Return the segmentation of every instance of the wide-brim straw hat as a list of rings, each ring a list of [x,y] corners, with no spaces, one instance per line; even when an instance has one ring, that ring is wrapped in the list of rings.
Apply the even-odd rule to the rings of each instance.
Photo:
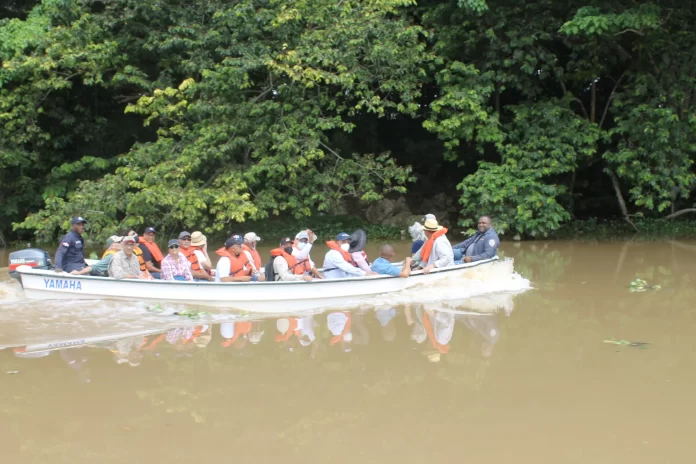
[[[361,229],[358,229],[351,234],[351,241],[349,251],[351,253],[361,251],[363,250],[367,242],[367,236],[365,231]]]
[[[207,239],[205,235],[203,235],[200,231],[196,231],[191,234],[191,246],[201,246],[207,243]]]
[[[423,228],[428,231],[438,231],[444,228],[442,227],[444,226],[439,225],[437,221],[433,219],[429,219],[425,221]]]

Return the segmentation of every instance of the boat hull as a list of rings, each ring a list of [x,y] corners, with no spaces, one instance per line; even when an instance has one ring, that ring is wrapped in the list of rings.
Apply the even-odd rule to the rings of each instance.
[[[494,259],[459,265],[435,270],[428,274],[417,271],[408,278],[388,276],[378,276],[304,282],[260,282],[238,283],[190,282],[128,279],[117,280],[108,278],[74,275],[37,270],[24,266],[17,268],[25,294],[28,299],[47,300],[67,299],[72,300],[87,300],[110,299],[152,302],[171,302],[215,307],[233,311],[251,311],[259,313],[282,313],[359,304],[361,298],[396,292],[419,285],[428,285],[442,279],[463,277],[473,268],[491,264],[498,259]]]

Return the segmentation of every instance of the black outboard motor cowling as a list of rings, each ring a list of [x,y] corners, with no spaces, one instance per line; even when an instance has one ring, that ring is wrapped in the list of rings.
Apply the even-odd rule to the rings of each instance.
[[[16,272],[16,268],[22,265],[32,266],[35,269],[49,270],[55,268],[48,253],[44,250],[36,248],[28,248],[22,250],[16,251],[9,254],[9,275],[15,279],[20,280],[19,273]]]

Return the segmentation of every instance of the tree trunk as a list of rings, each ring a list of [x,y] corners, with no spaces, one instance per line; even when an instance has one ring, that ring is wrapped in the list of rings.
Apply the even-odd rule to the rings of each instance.
[[[592,82],[591,89],[591,108],[590,121],[591,123],[595,123],[596,119],[596,79]]]
[[[616,197],[624,220],[628,222],[636,231],[640,231],[639,230],[636,225],[632,222],[628,213],[627,207],[625,201],[621,192],[620,186],[618,178],[614,172],[608,169],[608,173],[612,181],[612,184],[614,188]]]

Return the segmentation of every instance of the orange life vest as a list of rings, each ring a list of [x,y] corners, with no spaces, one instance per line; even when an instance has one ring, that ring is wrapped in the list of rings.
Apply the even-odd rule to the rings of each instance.
[[[343,340],[346,335],[351,332],[351,317],[352,319],[351,313],[347,311],[343,311],[347,318],[345,326],[341,334],[332,337],[329,342],[329,345],[334,345]]]
[[[195,253],[196,247],[190,246],[186,250],[182,247],[179,248],[179,252],[183,254],[191,264],[191,270],[195,272],[196,271],[200,271],[202,270],[197,257]]]
[[[101,259],[103,259],[107,256],[113,254],[115,254],[117,251],[110,248],[106,250],[105,250],[103,254]]]
[[[251,248],[245,244],[241,246],[243,251],[247,251],[251,254],[255,268],[259,271],[262,269],[262,261],[260,255],[256,249]]]
[[[149,242],[144,239],[138,243],[148,249],[152,256],[153,260],[153,264],[159,266],[164,257],[162,253],[157,244],[153,242]]]
[[[327,241],[326,244],[330,249],[340,252],[343,257],[345,261],[356,267],[358,267],[357,265],[352,258],[352,257],[349,252],[342,250],[336,241]]]
[[[427,335],[431,342],[434,348],[438,350],[441,354],[445,354],[449,352],[449,344],[444,345],[438,342],[435,336],[433,328],[431,323],[430,318],[427,312],[423,311],[423,324],[426,330]]]
[[[251,332],[252,328],[252,322],[235,322],[233,337],[230,339],[224,340],[219,344],[224,347],[228,347],[237,341],[240,336],[247,336]]]
[[[309,261],[306,259],[298,263],[297,259],[280,248],[276,248],[278,249],[271,250],[271,256],[284,258],[288,264],[289,269],[296,275],[301,275],[305,273],[305,268],[302,264]]]
[[[304,272],[310,272],[312,267],[310,263],[309,257],[305,258],[307,259],[304,259],[298,263],[298,266],[302,267]],[[293,249],[295,249],[299,251],[299,247],[297,245],[297,240],[293,245]]]
[[[298,322],[296,318],[289,318],[289,326],[286,332],[282,334],[275,335],[275,341],[278,342],[289,340],[292,335],[299,336]]]
[[[235,256],[231,253],[223,246],[215,252],[220,256],[229,258],[230,262],[230,276],[235,277],[246,275],[250,275],[251,271],[250,269],[245,271],[245,267],[248,263],[248,259],[246,255],[241,252],[239,256]]]
[[[140,264],[140,270],[143,272],[147,271],[147,268],[142,254],[142,250],[139,247],[135,246],[133,252],[136,256],[137,257]]]
[[[448,230],[447,228],[443,228],[432,235],[425,243],[420,251],[421,255],[421,258],[424,263],[427,263],[433,248],[434,242],[437,238],[446,234]]]

